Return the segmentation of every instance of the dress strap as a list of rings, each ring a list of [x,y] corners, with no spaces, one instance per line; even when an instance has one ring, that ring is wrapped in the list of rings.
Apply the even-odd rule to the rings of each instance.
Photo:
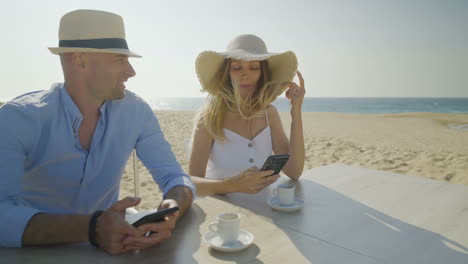
[[[267,126],[269,126],[269,121],[268,114],[267,110],[265,110],[265,114],[267,123]]]

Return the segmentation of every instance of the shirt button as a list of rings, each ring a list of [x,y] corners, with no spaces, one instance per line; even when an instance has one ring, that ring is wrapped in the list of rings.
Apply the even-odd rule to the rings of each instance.
[[[253,157],[252,159],[251,157],[249,160],[250,163],[253,163],[254,161]]]
[[[248,147],[252,147],[253,145],[254,144],[250,142],[249,144],[248,142]]]

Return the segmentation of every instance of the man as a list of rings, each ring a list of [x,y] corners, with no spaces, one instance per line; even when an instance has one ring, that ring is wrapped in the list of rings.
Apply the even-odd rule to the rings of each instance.
[[[188,176],[184,173],[175,158],[150,107],[138,96],[125,90],[125,82],[136,74],[127,57],[141,57],[128,49],[122,18],[115,14],[93,10],[77,10],[63,16],[60,24],[58,48],[49,48],[52,53],[60,55],[65,80],[64,84],[54,84],[50,90],[28,93],[12,100],[0,108],[0,218],[0,246],[14,247],[90,241],[94,245],[113,255],[151,247],[169,238],[177,220],[191,204],[196,191]],[[179,206],[179,212],[167,217],[165,222],[147,224],[134,228],[125,221],[125,209],[139,204],[139,198],[128,198],[118,201],[120,179],[129,155],[134,148],[140,158],[164,193],[164,200],[158,205],[159,209]],[[149,237],[143,235],[149,231],[157,232]]]

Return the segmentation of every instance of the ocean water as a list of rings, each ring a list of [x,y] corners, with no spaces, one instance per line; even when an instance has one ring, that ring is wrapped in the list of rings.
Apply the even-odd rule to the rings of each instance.
[[[302,108],[303,112],[327,112],[350,113],[362,113],[373,114],[394,113],[417,112],[450,113],[468,113],[468,98],[304,98],[303,104]],[[163,98],[148,100],[151,106],[155,110],[197,110],[203,105],[205,98],[196,97],[192,98]],[[278,111],[283,112],[288,112],[290,108],[289,101],[285,98],[279,98],[272,103],[277,107]]]

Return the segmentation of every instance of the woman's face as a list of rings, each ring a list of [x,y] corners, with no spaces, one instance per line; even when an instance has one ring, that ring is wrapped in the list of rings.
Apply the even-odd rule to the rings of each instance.
[[[231,62],[229,72],[231,83],[233,87],[238,87],[241,97],[245,99],[248,95],[254,92],[258,85],[258,82],[262,74],[261,69],[261,65],[260,61],[251,61],[237,60],[233,59]]]

